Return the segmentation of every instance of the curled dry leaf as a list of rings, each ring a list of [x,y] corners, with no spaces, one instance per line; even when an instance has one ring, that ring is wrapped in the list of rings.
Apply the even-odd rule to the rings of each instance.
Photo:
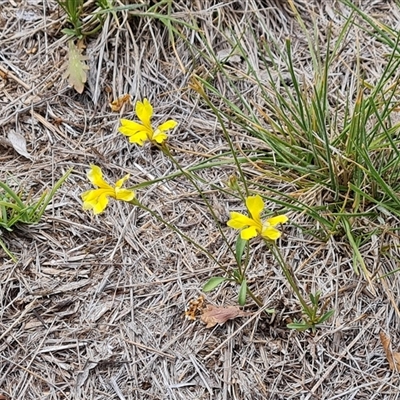
[[[131,97],[130,94],[124,94],[116,99],[110,103],[110,105],[112,112],[119,112],[123,106],[125,104],[130,102],[131,101]]]
[[[197,319],[198,316],[202,314],[205,306],[204,303],[204,296],[202,295],[197,298],[198,299],[193,299],[189,301],[186,307],[185,315],[186,319],[191,320],[193,321]]]
[[[391,344],[390,336],[386,335],[382,330],[380,333],[380,339],[383,347],[391,370],[400,371],[400,353],[396,352],[392,352],[390,344]]]
[[[0,69],[0,78],[4,80],[7,80],[8,79],[8,75],[7,72]],[[0,399],[1,400],[1,396]]]
[[[246,316],[252,313],[245,312],[241,310],[236,306],[221,307],[210,305],[208,305],[204,310],[201,316],[201,320],[205,323],[207,328],[211,328],[218,324],[222,325],[229,320],[232,319],[243,316]]]
[[[20,134],[14,131],[9,131],[8,136],[9,141],[12,146],[16,152],[17,152],[21,155],[31,160],[33,159],[31,155],[28,152],[26,148],[26,141],[24,137]]]

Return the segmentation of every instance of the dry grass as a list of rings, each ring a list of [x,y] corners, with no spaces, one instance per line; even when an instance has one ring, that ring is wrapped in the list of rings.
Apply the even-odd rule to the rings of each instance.
[[[378,338],[381,329],[391,333],[394,349],[400,342],[397,302],[400,286],[397,274],[371,288],[353,272],[351,248],[333,239],[327,243],[317,243],[294,226],[288,228],[281,245],[303,288],[320,288],[337,313],[316,335],[289,331],[285,325],[299,309],[277,266],[260,245],[256,249],[250,273],[252,288],[276,314],[271,319],[250,306],[252,317],[234,320],[211,330],[182,318],[187,301],[199,295],[202,284],[219,271],[209,260],[146,213],[114,201],[104,214],[96,218],[81,209],[80,194],[89,187],[84,173],[91,162],[101,166],[111,180],[129,172],[134,184],[175,171],[172,163],[156,150],[131,146],[117,131],[119,115],[110,112],[109,101],[125,93],[132,93],[134,102],[148,96],[155,106],[156,118],[171,117],[181,122],[170,143],[183,166],[228,150],[214,115],[202,107],[197,94],[188,88],[192,71],[211,67],[194,58],[179,39],[171,49],[165,26],[159,21],[120,14],[119,24],[110,16],[101,34],[87,41],[87,52],[90,57],[90,79],[82,96],[73,92],[61,78],[67,45],[60,31],[64,19],[55,1],[0,0],[0,69],[8,75],[0,81],[1,136],[5,138],[11,129],[25,136],[34,161],[26,160],[8,147],[1,147],[0,179],[4,180],[11,176],[32,194],[52,185],[71,166],[75,171],[60,190],[40,225],[20,228],[3,237],[19,261],[15,264],[3,255],[0,273],[0,395],[12,399],[398,399],[399,375],[390,371]],[[300,69],[306,75],[310,65],[306,42],[286,3],[278,1],[180,1],[172,5],[177,18],[189,20],[195,16],[214,51],[225,49],[223,34],[228,26],[240,31],[245,21],[256,26],[261,17],[266,28],[282,39],[292,36]],[[222,242],[203,201],[187,181],[181,179],[138,192],[142,200],[228,264],[233,258]],[[343,20],[335,10],[348,14],[345,7],[335,2],[295,1],[308,26],[318,25],[321,44],[329,21],[339,27]],[[358,44],[371,41],[371,46],[363,45],[363,68],[371,80],[380,75],[385,49],[358,30],[356,40],[349,40],[342,54],[344,65],[353,66]],[[371,272],[380,275],[396,268],[396,252],[381,258],[377,249],[385,243],[399,244],[398,237],[386,234],[361,249]],[[392,1],[378,0],[365,7],[369,13],[396,27],[399,11]],[[219,305],[235,305],[237,294],[235,287],[224,287],[207,295],[207,302]],[[238,205],[203,185],[224,220],[229,209]],[[230,177],[230,167],[200,172],[209,183],[221,184]],[[258,146],[258,142],[231,130],[237,145]],[[243,40],[255,65],[257,56],[248,37]],[[293,223],[304,226],[311,223],[300,215],[292,215]],[[132,109],[125,108],[123,116],[133,117]],[[350,90],[351,81],[342,83],[344,90]],[[387,221],[388,225],[397,226],[399,221]],[[249,96],[254,96],[254,88],[248,87]],[[345,73],[336,79],[351,79]],[[235,232],[226,232],[233,241]],[[316,194],[315,201],[325,201]]]

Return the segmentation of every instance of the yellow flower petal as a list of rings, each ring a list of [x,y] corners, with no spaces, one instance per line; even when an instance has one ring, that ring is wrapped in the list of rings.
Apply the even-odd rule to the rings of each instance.
[[[81,197],[84,202],[89,204],[91,203],[95,203],[100,195],[106,192],[108,195],[112,195],[114,194],[114,190],[98,189],[92,189],[94,190],[89,190],[81,194]]]
[[[240,213],[236,212],[230,212],[230,219],[227,223],[227,227],[228,226],[235,229],[241,229],[249,226],[253,226],[256,225],[255,221],[248,217]]]
[[[135,131],[144,127],[145,126],[141,123],[140,123],[126,119],[121,119],[120,122],[123,127],[130,128]]]
[[[248,240],[252,238],[257,236],[258,235],[258,231],[257,231],[256,227],[252,226],[247,228],[241,231],[241,238],[245,240]]]
[[[147,134],[151,134],[152,130],[140,123],[124,119],[121,119],[121,127],[119,127],[118,131],[123,134],[127,136],[135,135],[139,132],[144,132]]]
[[[97,203],[93,205],[93,210],[94,214],[99,214],[104,211],[108,204],[108,198],[106,194],[102,194],[98,199]]]
[[[121,188],[125,181],[129,179],[130,175],[128,174],[126,175],[122,178],[116,182],[115,186],[116,190],[117,188]]]
[[[164,142],[168,137],[168,135],[167,134],[163,132],[158,129],[153,133],[152,140],[160,144]]]
[[[135,195],[134,191],[127,189],[123,189],[121,188],[125,181],[130,178],[128,174],[116,182],[115,187],[114,187],[105,182],[102,176],[102,171],[98,166],[92,165],[88,175],[91,182],[98,188],[84,192],[81,195],[83,202],[83,209],[88,210],[92,209],[95,215],[104,211],[108,204],[108,199],[110,196],[119,200],[130,201],[134,199]]]
[[[137,101],[135,108],[137,116],[142,123],[140,123],[124,119],[121,119],[121,126],[118,130],[123,134],[130,137],[130,142],[142,145],[147,139],[157,143],[163,143],[168,137],[165,131],[172,129],[177,125],[177,122],[173,120],[169,120],[162,124],[155,130],[151,127],[151,118],[153,114],[153,107],[147,99],[144,99],[143,102]]]
[[[97,214],[101,213],[106,207],[108,203],[108,196],[114,196],[114,191],[107,190],[103,189],[94,189],[96,190],[91,190],[84,193],[81,196],[84,202],[83,207],[84,210],[88,210],[93,209],[94,213]]]
[[[88,190],[90,191],[85,191],[85,192],[81,194],[81,197],[84,202],[84,203],[87,202],[90,195],[92,191],[93,190]],[[82,206],[84,206],[85,209],[85,204]]]
[[[125,181],[129,179],[129,174],[125,175],[122,179],[118,180],[115,186],[115,198],[119,200],[130,201],[135,197],[135,195],[134,191],[127,189],[121,189],[122,186]]]
[[[261,235],[265,238],[272,240],[276,240],[281,236],[281,232],[272,226],[268,226],[264,228],[263,229]]]
[[[261,223],[260,216],[261,213],[264,207],[264,203],[262,199],[259,195],[255,195],[257,196],[249,196],[246,200],[246,205],[253,219],[257,222]]]
[[[288,217],[285,215],[280,215],[271,218],[267,220],[267,223],[271,225],[271,226],[275,226],[279,224],[283,224],[287,222],[288,221]]]
[[[134,199],[135,197],[135,192],[131,190],[127,189],[116,189],[116,199],[126,201],[128,202]]]
[[[158,129],[158,130],[162,131],[166,131],[172,129],[176,127],[178,123],[176,121],[172,120],[169,120],[159,126]]]
[[[129,142],[131,143],[135,143],[141,146],[143,146],[144,142],[148,140],[148,136],[145,131],[144,133],[143,131],[130,136],[129,138]]]
[[[100,188],[108,189],[112,189],[110,185],[105,182],[102,176],[102,172],[100,168],[99,167],[95,165],[90,165],[91,169],[88,171],[87,176],[92,184],[99,187]]]
[[[136,104],[136,113],[141,122],[148,127],[152,126],[150,121],[153,114],[153,108],[150,103],[147,99],[144,99],[143,102],[138,101]]]

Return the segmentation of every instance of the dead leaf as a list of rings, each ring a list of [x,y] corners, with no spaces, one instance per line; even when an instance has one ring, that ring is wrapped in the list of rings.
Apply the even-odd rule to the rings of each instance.
[[[98,365],[98,362],[96,361],[92,361],[88,360],[85,365],[83,370],[78,372],[77,375],[76,380],[76,384],[78,387],[82,387],[85,383],[89,376],[89,372]]]
[[[69,84],[79,93],[82,93],[84,89],[84,85],[87,79],[87,75],[86,71],[90,68],[83,62],[89,58],[86,56],[82,55],[83,47],[84,47],[82,41],[79,41],[77,45],[75,45],[74,41],[70,39],[69,45],[67,69],[63,76],[64,79],[68,79]]]
[[[124,95],[119,97],[110,103],[110,105],[112,112],[119,112],[123,106],[125,104],[131,101],[131,95],[129,94],[124,94]]]
[[[21,155],[31,160],[33,159],[31,155],[27,152],[26,147],[26,141],[24,137],[20,134],[16,132],[11,130],[8,134],[8,138],[11,144],[15,151],[19,153]]]
[[[229,320],[239,317],[249,315],[250,313],[245,312],[241,310],[236,306],[221,307],[210,305],[208,305],[203,312],[201,316],[201,320],[205,323],[207,328],[211,328],[218,324],[222,325]]]
[[[6,71],[0,70],[0,78],[4,79],[2,80],[6,80],[8,79],[8,75]],[[1,397],[0,399],[1,400]]]
[[[380,333],[380,339],[383,347],[391,370],[400,371],[400,353],[396,352],[392,352],[390,344],[391,344],[391,340],[389,336],[387,335],[382,331]]]
[[[202,295],[197,298],[198,299],[193,299],[189,301],[186,307],[185,315],[186,319],[194,321],[195,320],[196,320],[199,315],[203,313],[204,307],[204,296]]]
[[[40,102],[42,99],[38,96],[34,94],[32,95],[27,96],[21,101],[26,105],[30,105],[34,103]]]
[[[38,49],[38,47],[37,46],[33,46],[32,48],[25,50],[26,54],[36,54]]]

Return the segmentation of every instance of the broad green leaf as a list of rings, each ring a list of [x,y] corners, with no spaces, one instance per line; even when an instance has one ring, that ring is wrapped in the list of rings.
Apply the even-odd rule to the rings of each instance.
[[[248,241],[241,238],[240,233],[237,238],[236,245],[236,249],[235,254],[237,265],[240,267],[243,254],[245,248],[248,243]]]
[[[239,293],[238,301],[239,305],[244,306],[246,302],[247,288],[247,281],[245,280],[243,280],[240,288]]]
[[[294,329],[300,331],[304,331],[313,327],[308,324],[299,322],[301,323],[293,323],[287,324],[287,327],[290,329]]]
[[[335,310],[331,310],[327,312],[319,319],[318,324],[320,324],[326,321],[334,314]]]
[[[211,291],[221,284],[223,282],[227,280],[226,278],[222,277],[211,277],[205,285],[204,285],[202,290],[205,292],[207,292]]]

